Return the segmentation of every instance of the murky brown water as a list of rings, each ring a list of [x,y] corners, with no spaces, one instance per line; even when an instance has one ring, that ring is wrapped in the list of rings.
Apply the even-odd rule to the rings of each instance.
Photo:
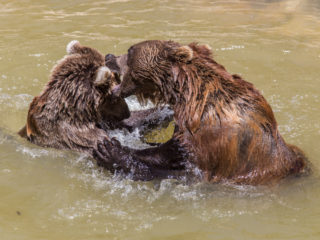
[[[111,1],[67,0],[63,1],[35,0],[17,1],[1,0],[0,5],[0,222],[0,240],[81,239],[237,239],[320,239],[320,180],[319,176],[320,160],[320,110],[320,2],[316,0],[280,0],[178,1],[137,1],[129,0]],[[192,186],[169,180],[158,182],[133,182],[129,180],[117,179],[97,168],[89,158],[76,153],[40,148],[17,137],[16,132],[25,122],[28,106],[33,96],[39,94],[47,80],[50,69],[65,53],[65,45],[74,38],[105,53],[111,52],[118,54],[125,52],[130,45],[145,39],[171,39],[185,43],[196,41],[209,44],[214,50],[216,59],[227,67],[230,72],[239,73],[258,87],[273,107],[282,133],[287,141],[303,148],[314,165],[314,174],[307,178],[289,179],[274,188],[196,184]]]

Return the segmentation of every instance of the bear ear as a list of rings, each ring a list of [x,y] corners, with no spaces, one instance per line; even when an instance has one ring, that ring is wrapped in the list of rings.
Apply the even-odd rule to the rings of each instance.
[[[191,61],[193,57],[193,50],[188,46],[181,46],[173,49],[173,53],[171,55],[176,61],[185,62],[185,63]]]
[[[107,83],[107,80],[113,75],[109,68],[105,66],[100,67],[97,71],[96,76],[96,77],[94,81],[94,85],[99,86]]]
[[[80,47],[80,45],[79,41],[75,40],[71,40],[73,41],[69,42],[66,48],[67,54],[71,55],[72,54],[76,53],[78,47]]]
[[[205,45],[193,45],[197,50],[197,52],[201,55],[211,56],[212,54],[212,48],[207,44],[203,44]]]
[[[212,49],[210,45],[206,44],[202,45],[205,50],[210,53],[212,52]]]

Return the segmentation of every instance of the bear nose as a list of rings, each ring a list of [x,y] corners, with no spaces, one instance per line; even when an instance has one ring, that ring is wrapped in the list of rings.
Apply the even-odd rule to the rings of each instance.
[[[113,54],[107,54],[105,57],[105,61],[109,61],[111,59],[115,57]]]

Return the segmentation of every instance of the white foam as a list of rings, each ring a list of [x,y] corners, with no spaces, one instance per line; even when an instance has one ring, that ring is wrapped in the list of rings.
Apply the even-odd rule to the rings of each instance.
[[[136,149],[141,149],[148,148],[151,146],[147,144],[142,142],[141,139],[141,135],[139,129],[135,129],[134,131],[130,132],[126,130],[119,130],[118,129],[114,130],[108,131],[109,137],[111,138],[115,137],[121,144],[121,145]]]
[[[40,157],[47,156],[49,155],[49,151],[48,151],[44,149],[34,149],[36,148],[32,149],[27,147],[22,146],[18,146],[16,151],[21,153],[26,154],[32,157],[32,158],[36,158]]]
[[[140,133],[139,129],[135,129],[134,131],[130,132],[126,130],[119,130],[117,129],[115,130],[108,131],[109,135],[110,139],[111,138],[115,137],[121,144],[121,145],[136,149],[141,149],[150,147],[151,146],[141,141],[142,136]],[[130,110],[131,111],[144,110],[149,109],[154,107],[154,105],[150,102],[148,102],[146,106],[141,106],[137,100],[138,99],[134,96],[130,96],[130,97],[125,99],[127,103]],[[159,114],[160,121],[167,116],[173,111],[168,108],[164,108],[153,114]],[[152,118],[152,115],[148,117]]]
[[[245,47],[242,45],[232,45],[229,47],[223,47],[219,49],[216,49],[216,51],[220,51],[218,50],[224,51],[228,51],[236,49],[242,49]]]
[[[154,104],[150,101],[148,100],[147,104],[145,106],[141,106],[139,102],[138,101],[136,96],[131,96],[125,99],[125,100],[128,105],[130,111],[143,110],[149,109],[154,107]]]
[[[40,57],[46,55],[43,53],[35,53],[33,54],[29,54],[29,56],[34,57]]]

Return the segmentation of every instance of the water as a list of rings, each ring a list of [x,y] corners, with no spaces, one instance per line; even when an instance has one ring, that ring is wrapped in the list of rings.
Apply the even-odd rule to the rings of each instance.
[[[111,1],[48,1],[14,1],[2,0],[0,6],[0,141],[0,240],[83,239],[171,239],[320,239],[320,183],[319,178],[320,158],[320,113],[319,109],[320,93],[320,2],[316,0],[273,0],[185,1],[135,1],[131,0]],[[274,187],[260,187],[196,184],[191,186],[172,180],[148,182],[135,182],[114,176],[96,167],[91,158],[73,152],[39,148],[18,137],[16,133],[25,123],[28,106],[33,97],[39,94],[47,81],[50,69],[65,53],[65,45],[74,38],[105,53],[124,54],[130,45],[146,39],[170,39],[184,43],[195,41],[209,44],[213,49],[216,60],[224,65],[231,73],[239,73],[262,91],[274,110],[281,132],[286,140],[304,149],[314,166],[313,175],[307,178],[289,179]]]

